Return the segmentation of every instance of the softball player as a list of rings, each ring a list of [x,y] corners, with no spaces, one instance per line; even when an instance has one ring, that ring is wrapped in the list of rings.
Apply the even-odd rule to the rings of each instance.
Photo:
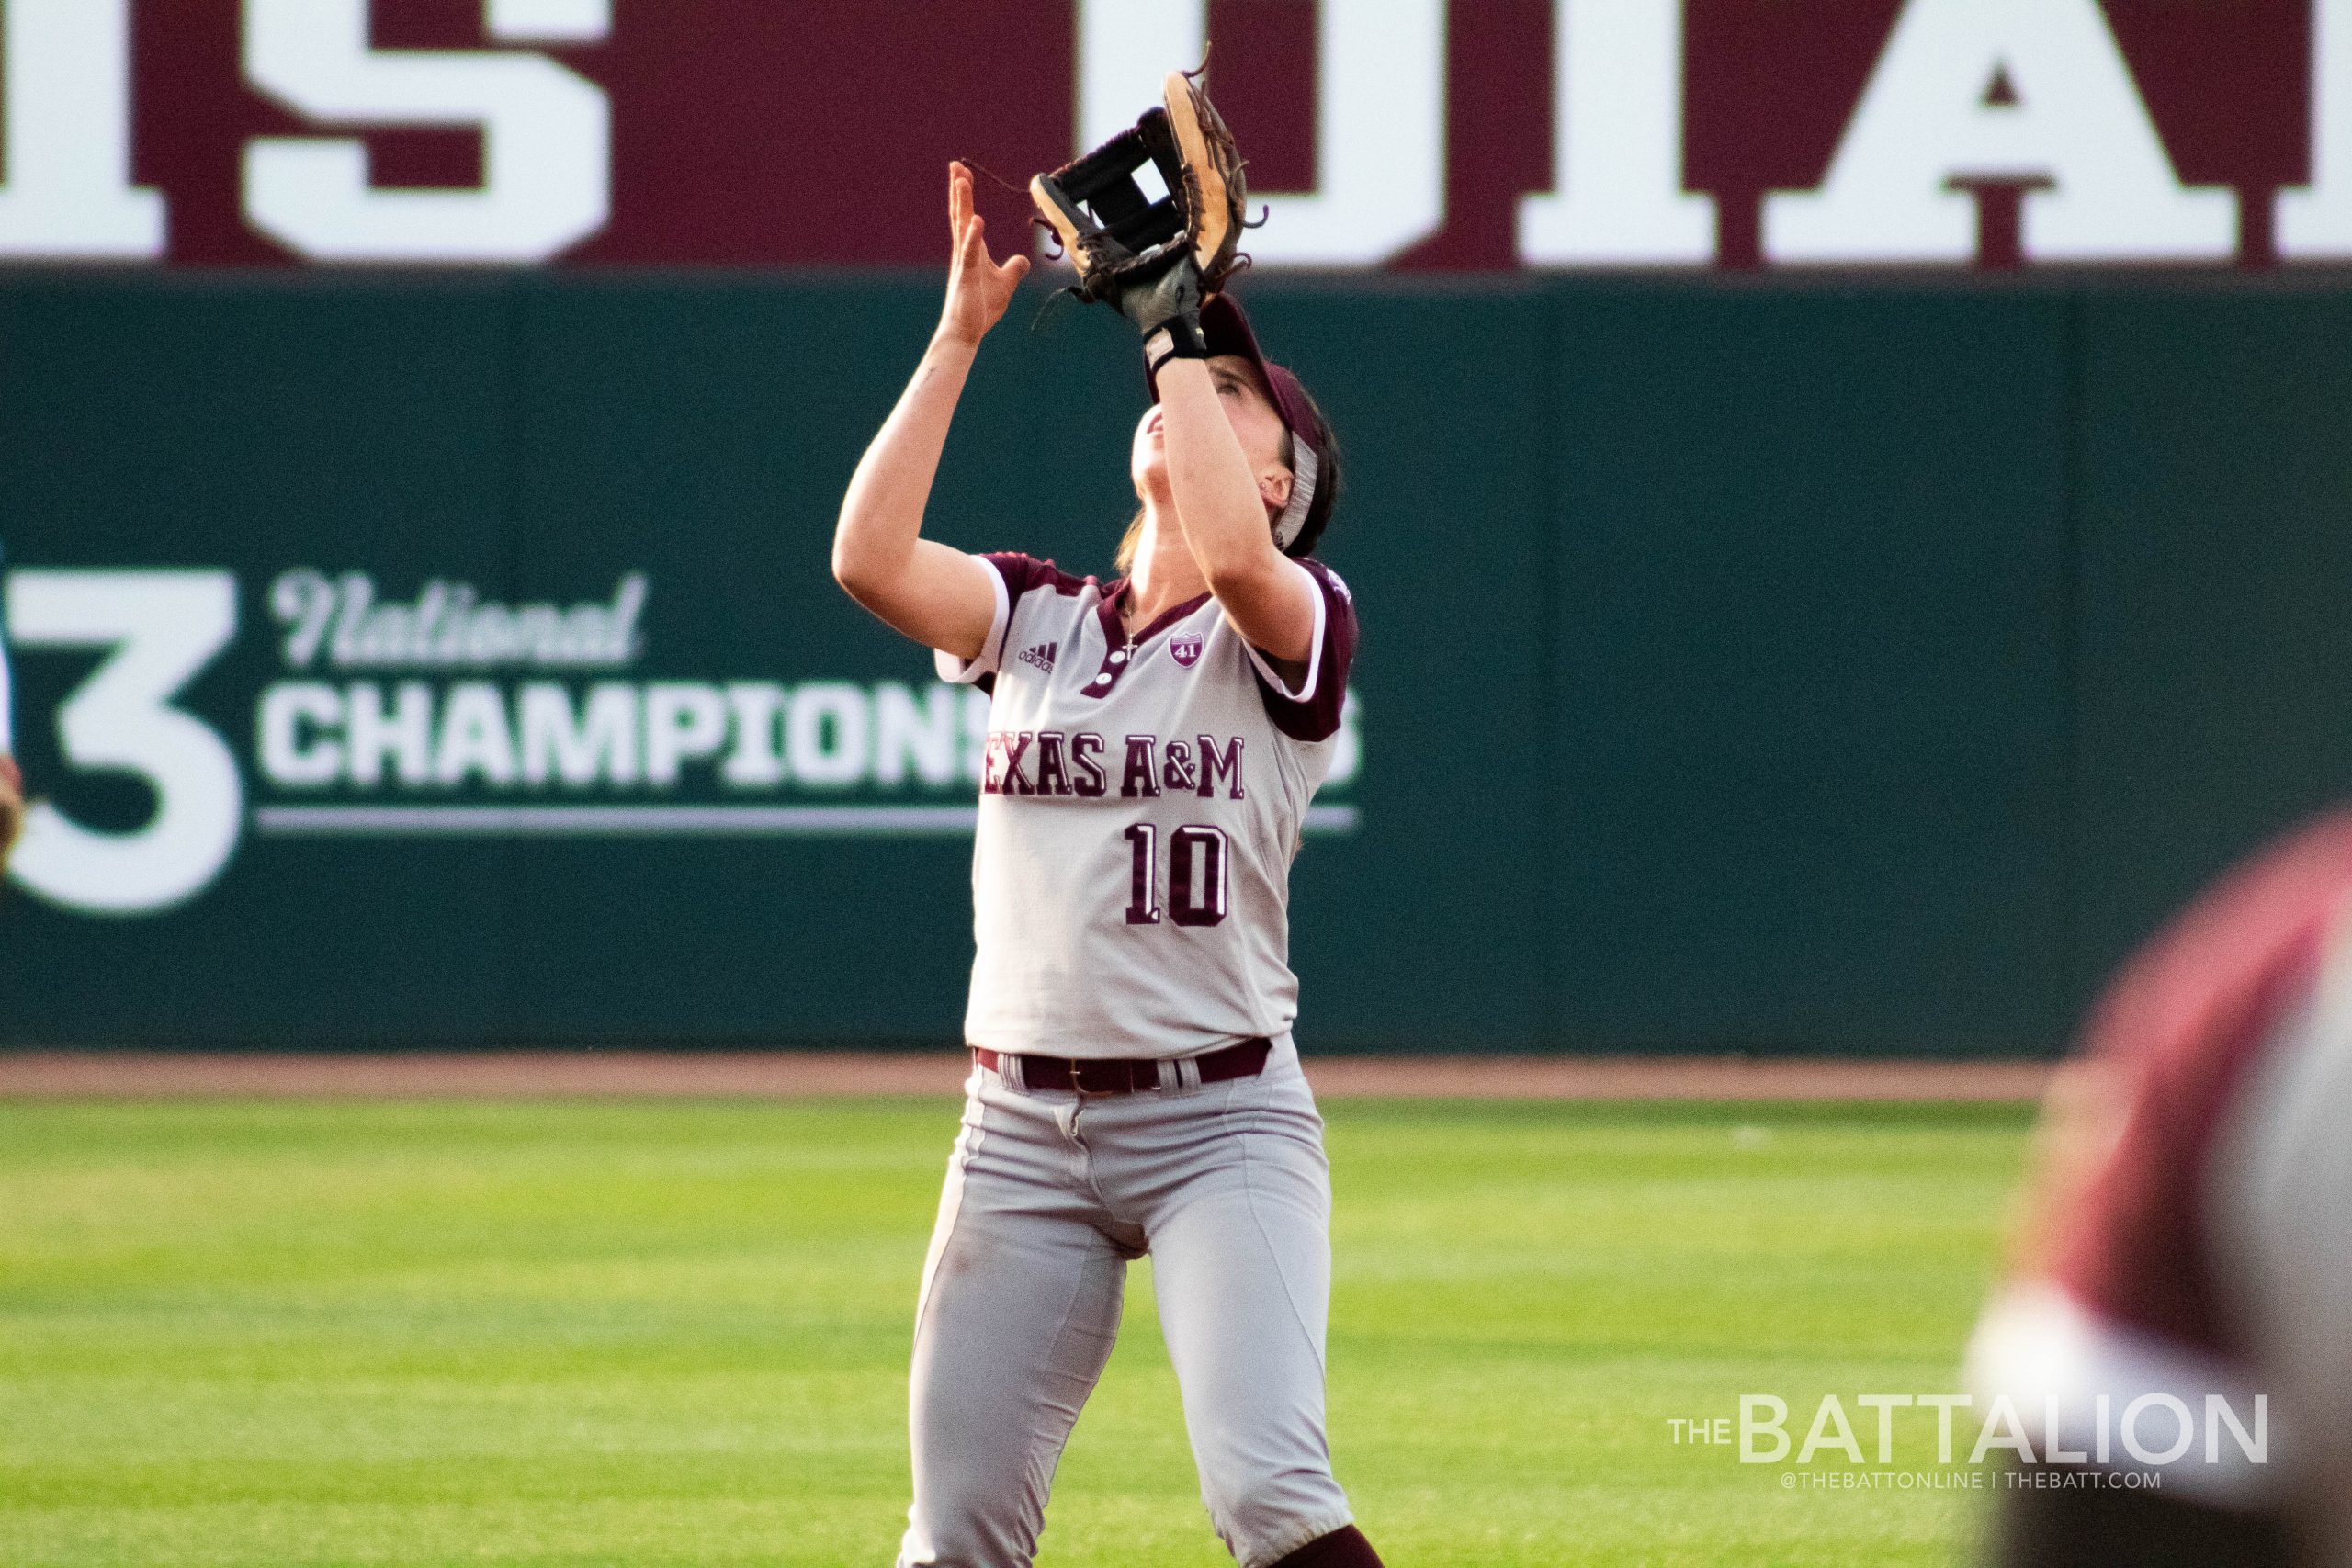
[[[2208,890],[2125,967],[2090,1018],[2081,1055],[2046,1109],[2041,1201],[2013,1279],[1990,1303],[1971,1345],[1971,1378],[1982,1409],[2005,1397],[2021,1420],[2023,1483],[2003,1488],[1991,1562],[2012,1568],[2109,1562],[2155,1568],[2272,1568],[2352,1562],[2352,808],[2342,807],[2273,845]]]
[[[969,556],[918,536],[952,412],[981,338],[1001,315],[1028,263],[990,259],[966,168],[949,169],[954,255],[942,322],[910,384],[863,459],[846,494],[832,556],[838,581],[886,623],[935,649],[942,672],[992,694],[974,865],[977,951],[966,1028],[975,1064],[918,1301],[910,1403],[914,1497],[899,1564],[997,1568],[1033,1561],[1059,1452],[1114,1345],[1128,1262],[1148,1251],[1204,1497],[1216,1530],[1244,1568],[1349,1568],[1379,1562],[1333,1477],[1323,1428],[1329,1190],[1318,1117],[1290,1037],[1297,985],[1287,965],[1286,879],[1306,804],[1329,766],[1355,636],[1354,608],[1340,579],[1306,555],[1329,519],[1339,478],[1332,434],[1294,376],[1264,359],[1239,309],[1220,297],[1147,323],[1156,403],[1135,431],[1129,466],[1141,507],[1119,554],[1125,578],[1102,584],[1022,555]]]

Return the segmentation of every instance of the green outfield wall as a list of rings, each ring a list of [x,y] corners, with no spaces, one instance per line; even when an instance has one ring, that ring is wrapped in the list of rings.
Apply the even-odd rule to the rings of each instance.
[[[2262,837],[2352,788],[2352,293],[2285,284],[1319,283],[1267,278],[1249,293],[1264,336],[1316,388],[1346,440],[1349,493],[1325,554],[1357,591],[1365,629],[1341,761],[1295,872],[1295,948],[1310,1048],[2006,1054],[2055,1050],[2098,976],[2197,884]],[[968,817],[981,713],[831,586],[826,547],[842,487],[928,334],[935,278],[535,275],[420,279],[12,275],[0,282],[0,568],[17,752],[43,801],[0,906],[0,1043],[10,1045],[952,1044],[968,960]],[[1018,305],[977,369],[933,498],[934,534],[968,548],[1023,547],[1102,574],[1131,504],[1124,457],[1144,393],[1120,323],[1035,296]]]

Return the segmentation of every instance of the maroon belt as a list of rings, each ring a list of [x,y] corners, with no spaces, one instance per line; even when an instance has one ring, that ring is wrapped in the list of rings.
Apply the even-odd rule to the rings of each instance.
[[[1072,1090],[1085,1095],[1114,1095],[1160,1089],[1162,1064],[1157,1060],[1057,1058],[1026,1054],[1009,1058],[988,1048],[972,1047],[972,1055],[982,1066],[1002,1073],[1008,1058],[1019,1066],[1019,1082],[1028,1089]],[[1198,1082],[1212,1083],[1256,1076],[1262,1070],[1272,1050],[1272,1041],[1257,1037],[1186,1060],[1198,1069]],[[1180,1071],[1170,1070],[1169,1078],[1182,1082]],[[1180,1065],[1172,1061],[1167,1065],[1173,1070]]]

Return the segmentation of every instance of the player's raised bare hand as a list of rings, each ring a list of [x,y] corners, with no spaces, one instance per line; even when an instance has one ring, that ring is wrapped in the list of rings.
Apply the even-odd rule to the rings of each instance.
[[[985,243],[985,220],[975,209],[972,172],[959,161],[950,164],[949,205],[953,243],[949,282],[939,334],[975,346],[1001,317],[1031,264],[1025,255],[1015,255],[1000,265],[992,260]]]

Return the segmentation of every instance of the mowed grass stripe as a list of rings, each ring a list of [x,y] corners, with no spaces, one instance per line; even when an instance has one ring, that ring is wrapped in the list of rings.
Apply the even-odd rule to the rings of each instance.
[[[905,1367],[913,1295],[956,1111],[946,1100],[710,1101],[0,1103],[0,1563],[53,1565],[888,1563],[903,1520]],[[1339,1196],[1331,1393],[1335,1448],[1366,1528],[1399,1564],[1930,1563],[1956,1558],[1978,1500],[1960,1493],[1782,1491],[1782,1469],[1668,1440],[1668,1417],[1735,1416],[1740,1393],[1780,1394],[1803,1424],[1821,1394],[1944,1390],[1990,1273],[2029,1114],[2018,1106],[1336,1101],[1326,1107]],[[1152,1313],[1148,1263],[1130,1280],[1127,1331],[1062,1466],[1044,1562],[1060,1568],[1224,1562],[1199,1506],[1175,1388]],[[1933,1469],[1932,1421],[1897,1423],[1905,1464]]]

